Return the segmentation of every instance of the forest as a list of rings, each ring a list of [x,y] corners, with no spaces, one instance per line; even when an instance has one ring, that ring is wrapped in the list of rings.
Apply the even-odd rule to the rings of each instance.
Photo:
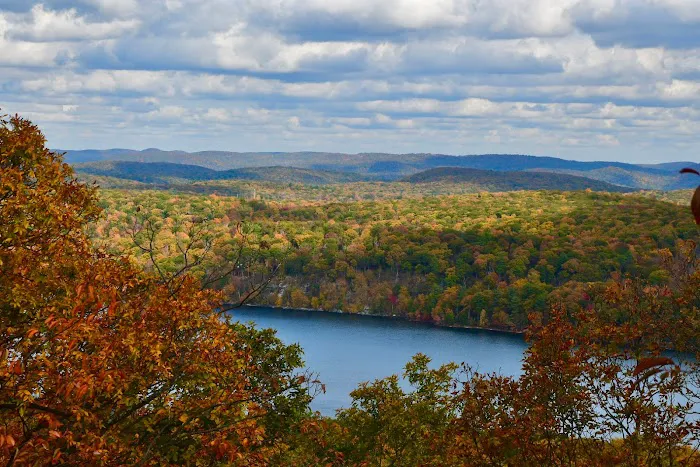
[[[61,154],[48,149],[39,127],[17,116],[0,117],[0,461],[8,465],[160,465],[313,466],[698,465],[700,461],[700,262],[698,251],[700,191],[669,194],[547,191],[432,193],[389,185],[379,197],[354,199],[354,183],[334,187],[342,198],[312,186],[298,191],[293,184],[274,189],[248,181],[252,194],[235,196],[172,189],[102,188],[78,178]],[[456,363],[436,367],[421,353],[406,364],[403,374],[361,384],[351,395],[352,405],[327,418],[310,410],[309,403],[325,386],[303,367],[303,348],[282,343],[273,333],[236,322],[228,311],[252,302],[399,316],[449,325],[476,326],[523,332],[528,342],[520,377],[486,374]],[[259,185],[277,195],[260,199]],[[698,182],[695,169],[684,174]],[[405,188],[407,196],[390,196]]]
[[[674,250],[677,242],[695,238],[697,230],[685,207],[646,197],[608,193],[547,191],[467,194],[351,202],[304,202],[302,193],[297,202],[275,201],[145,190],[102,190],[100,203],[106,215],[94,225],[93,238],[111,252],[128,252],[141,266],[152,270],[155,264],[164,271],[174,271],[183,265],[182,251],[191,244],[196,252],[205,247],[202,237],[187,235],[195,224],[198,232],[205,230],[211,245],[207,259],[192,268],[192,273],[207,276],[224,269],[243,245],[247,266],[211,284],[238,299],[241,278],[278,263],[284,264],[256,302],[276,306],[399,316],[446,325],[472,326],[521,331],[555,304],[573,309],[591,305],[591,291],[617,277],[638,276],[660,286],[670,280],[662,265],[660,251]],[[153,251],[145,251],[134,242],[134,225],[154,228]]]

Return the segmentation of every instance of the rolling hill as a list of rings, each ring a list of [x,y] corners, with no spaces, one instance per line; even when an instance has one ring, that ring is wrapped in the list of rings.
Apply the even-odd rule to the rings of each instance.
[[[610,166],[608,167],[586,171],[580,170],[558,169],[546,170],[548,169],[535,169],[532,171],[573,175],[590,178],[617,185],[641,189],[650,189],[666,191],[688,189],[697,186],[697,180],[692,177],[680,174],[677,170],[662,172],[657,171],[653,172],[646,172],[627,168]]]
[[[551,190],[572,191],[590,189],[594,191],[625,192],[634,191],[631,189],[592,179],[572,175],[537,172],[511,171],[499,171],[449,167],[442,167],[421,172],[408,177],[403,180],[410,183],[443,183],[468,184],[480,187],[485,191]]]
[[[111,177],[130,180],[152,184],[161,184],[188,181],[205,180],[215,178],[218,172],[211,169],[195,165],[161,162],[152,162],[148,163],[127,161],[105,161],[80,164],[73,166],[78,174],[87,174],[95,176]]]
[[[320,152],[268,152],[252,153],[217,151],[190,152],[153,149],[141,150],[114,149],[100,150],[66,151],[66,160],[70,163],[78,164],[87,162],[114,161],[182,164],[220,171],[260,168],[269,173],[269,167],[283,167],[325,172],[345,172],[340,181],[347,181],[351,174],[356,174],[360,180],[397,180],[428,169],[443,167],[455,167],[501,171],[527,171],[550,172],[581,176],[635,189],[657,189],[666,190],[690,188],[696,181],[678,175],[678,167],[700,165],[692,162],[672,162],[654,165],[599,161],[587,162],[568,160],[558,158],[511,154],[491,154],[456,156],[433,154],[399,154],[371,153],[351,154]],[[238,176],[264,180],[266,175],[256,178],[256,173],[241,172]],[[296,177],[315,179],[316,175],[297,173]],[[320,176],[320,180],[335,177],[325,174]]]
[[[79,174],[124,179],[143,183],[160,185],[212,180],[250,180],[286,183],[323,184],[355,182],[367,179],[359,174],[275,166],[271,167],[256,167],[219,171],[196,165],[160,162],[103,161],[87,163],[76,164],[75,169]]]
[[[273,166],[269,167],[257,167],[237,169],[220,172],[220,176],[217,180],[247,180],[262,181],[284,183],[301,183],[315,185],[321,185],[339,183],[348,183],[368,180],[368,178],[356,173],[351,173],[319,170],[290,167]]]

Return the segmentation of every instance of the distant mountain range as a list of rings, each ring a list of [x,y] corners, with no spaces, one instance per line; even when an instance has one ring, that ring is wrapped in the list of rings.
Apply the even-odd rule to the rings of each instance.
[[[374,180],[370,177],[354,173],[327,171],[276,166],[270,167],[256,167],[218,171],[194,165],[159,162],[102,161],[75,165],[76,171],[82,176],[104,177],[161,186],[174,186],[196,181],[239,180],[267,181],[281,183],[300,183],[318,185],[337,183],[345,183]],[[408,183],[434,183],[467,185],[476,191],[561,190],[565,191],[590,189],[596,191],[625,192],[633,189],[588,178],[566,174],[522,171],[499,171],[453,167],[441,167],[417,173],[399,180]]]
[[[375,153],[350,154],[315,152],[283,153],[279,152],[247,153],[217,151],[191,152],[178,151],[111,149],[95,150],[65,151],[67,162],[75,164],[77,169],[85,173],[126,178],[151,183],[161,183],[156,179],[171,178],[183,180],[202,180],[217,177],[235,179],[291,181],[306,183],[338,183],[362,180],[398,180],[425,170],[442,167],[456,167],[495,171],[546,172],[583,177],[615,185],[636,189],[675,190],[695,187],[698,180],[678,174],[681,167],[692,167],[700,170],[700,164],[691,162],[675,162],[660,164],[633,164],[618,162],[583,162],[550,157],[504,154],[493,154],[458,156],[427,154],[397,154]],[[136,163],[164,163],[186,165],[190,168],[157,167],[93,164],[100,162],[117,161]],[[306,172],[282,171],[284,167]],[[225,173],[213,174],[205,169]],[[275,170],[278,175],[276,179],[272,174]]]

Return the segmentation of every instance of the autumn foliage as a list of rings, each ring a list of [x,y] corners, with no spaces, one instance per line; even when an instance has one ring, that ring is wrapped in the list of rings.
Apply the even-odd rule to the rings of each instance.
[[[217,293],[200,290],[198,281],[187,277],[175,293],[157,278],[134,268],[128,259],[109,256],[94,248],[85,234],[86,225],[99,215],[94,189],[78,183],[60,155],[47,150],[41,132],[28,121],[15,116],[0,124],[0,405],[0,460],[9,465],[60,463],[75,465],[112,464],[210,463],[216,460],[248,465],[262,465],[275,449],[275,442],[306,409],[309,400],[303,375],[295,374],[301,362],[298,348],[282,346],[269,332],[259,332],[228,321],[215,311],[222,304]]]
[[[154,263],[165,272],[176,271],[184,264],[183,244],[191,244],[188,224],[193,217],[206,220],[208,234],[213,243],[209,256],[192,270],[194,275],[212,276],[239,258],[239,223],[253,246],[243,252],[242,267],[215,285],[225,291],[234,286],[229,299],[238,301],[242,282],[282,264],[273,281],[255,301],[259,304],[395,316],[453,326],[471,326],[522,331],[530,324],[533,313],[542,317],[553,304],[564,304],[569,310],[591,303],[583,295],[593,296],[590,283],[604,285],[616,272],[650,280],[654,284],[665,283],[668,273],[659,262],[658,249],[673,248],[676,241],[696,238],[698,230],[686,207],[690,197],[685,193],[674,194],[676,204],[632,194],[539,191],[456,195],[386,193],[395,199],[346,202],[332,201],[343,190],[353,190],[346,185],[335,185],[325,201],[308,201],[299,185],[290,188],[285,185],[287,200],[247,200],[232,196],[193,194],[181,191],[100,189],[99,196],[105,213],[90,229],[92,239],[111,251],[127,253],[144,268],[154,268]],[[159,228],[155,240],[155,256],[136,246],[132,234],[135,219],[147,218]]]

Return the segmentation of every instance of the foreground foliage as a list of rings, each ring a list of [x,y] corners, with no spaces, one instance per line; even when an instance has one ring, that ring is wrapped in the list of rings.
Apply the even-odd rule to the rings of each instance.
[[[198,280],[185,275],[176,291],[162,283],[159,277],[135,269],[126,258],[109,256],[92,246],[83,229],[99,215],[94,190],[77,182],[59,156],[44,148],[44,139],[38,129],[26,120],[14,118],[0,126],[0,369],[0,459],[8,465],[62,463],[75,465],[112,464],[210,463],[214,459],[248,465],[263,464],[275,449],[275,444],[306,411],[310,399],[304,375],[296,373],[301,364],[300,348],[283,346],[270,331],[257,331],[224,319],[216,310],[221,306],[221,296],[213,291],[202,291]]]

